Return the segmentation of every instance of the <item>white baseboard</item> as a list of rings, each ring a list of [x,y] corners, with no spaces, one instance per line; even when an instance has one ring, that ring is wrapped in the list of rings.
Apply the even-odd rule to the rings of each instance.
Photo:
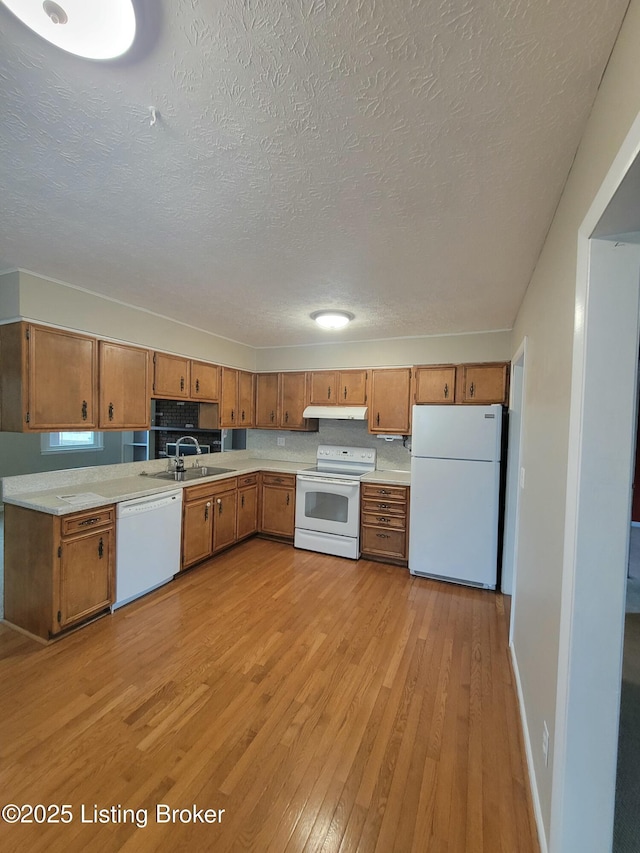
[[[513,644],[509,644],[509,650],[516,686],[521,725],[529,776],[530,790],[533,803],[535,819],[540,847],[540,853],[548,853],[548,845],[545,832],[534,766],[532,748],[529,735],[529,728],[527,724],[526,714],[521,682],[518,665]]]

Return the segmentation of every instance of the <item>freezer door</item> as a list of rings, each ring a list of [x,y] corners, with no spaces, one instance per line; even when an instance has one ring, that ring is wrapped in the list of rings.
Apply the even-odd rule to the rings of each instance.
[[[491,589],[496,587],[497,569],[499,463],[413,458],[411,472],[409,558],[409,572]]]
[[[424,405],[413,407],[412,436],[412,456],[451,459],[500,461],[500,443],[502,420],[502,407],[498,405],[481,406],[461,405],[451,406]]]

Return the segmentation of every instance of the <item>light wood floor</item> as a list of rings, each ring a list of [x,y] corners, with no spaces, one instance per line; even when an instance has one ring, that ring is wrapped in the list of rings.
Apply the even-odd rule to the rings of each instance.
[[[71,804],[74,818],[70,825],[0,825],[0,849],[22,851],[272,851],[278,853],[307,851],[452,853],[538,851],[507,647],[507,630],[502,595],[411,578],[407,570],[365,561],[340,560],[254,539],[153,594],[46,648],[0,625],[0,787],[3,803]],[[225,810],[220,825],[156,823],[155,804]],[[81,823],[81,804],[90,820],[95,808],[147,809],[148,825]]]

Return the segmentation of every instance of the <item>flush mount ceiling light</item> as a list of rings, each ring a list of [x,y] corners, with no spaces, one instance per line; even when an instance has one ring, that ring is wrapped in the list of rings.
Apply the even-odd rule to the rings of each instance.
[[[340,310],[321,310],[312,313],[310,316],[320,326],[325,329],[334,330],[340,329],[345,327],[354,319],[354,315],[348,312]]]
[[[33,31],[56,46],[66,51],[85,58],[100,60],[114,59],[126,53],[132,45],[136,32],[136,17],[131,0],[63,0],[59,3],[47,0],[0,0],[6,7]]]

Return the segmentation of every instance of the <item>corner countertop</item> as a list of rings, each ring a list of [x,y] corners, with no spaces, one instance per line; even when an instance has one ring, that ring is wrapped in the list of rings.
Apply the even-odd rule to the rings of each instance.
[[[4,503],[54,515],[60,516],[109,504],[156,495],[206,482],[214,482],[250,473],[265,471],[296,474],[306,463],[250,457],[219,460],[233,470],[225,473],[183,482],[159,480],[152,475],[160,470],[156,464],[148,466],[154,470],[146,474],[139,473],[122,477],[115,476],[100,478],[96,472],[95,479],[84,479],[54,488],[21,492],[17,491],[3,494]],[[409,486],[410,482],[409,471],[377,470],[362,478],[362,482],[392,484]]]

